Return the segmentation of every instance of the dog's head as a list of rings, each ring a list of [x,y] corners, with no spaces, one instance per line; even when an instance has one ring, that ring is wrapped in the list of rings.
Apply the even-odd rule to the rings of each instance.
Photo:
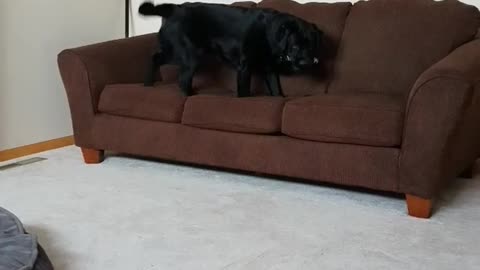
[[[325,44],[324,33],[318,29],[315,25],[304,21],[295,17],[287,15],[279,14],[274,19],[270,25],[270,30],[268,34],[269,43],[272,50],[272,57],[279,71],[286,73],[295,73],[314,68],[322,63],[324,56]]]

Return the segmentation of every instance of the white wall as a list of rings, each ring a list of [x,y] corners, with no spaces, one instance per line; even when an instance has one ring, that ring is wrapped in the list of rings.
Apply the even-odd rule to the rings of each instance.
[[[131,24],[132,34],[135,35],[139,35],[148,33],[157,32],[161,24],[161,19],[157,18],[145,17],[138,15],[138,8],[145,0],[132,0],[132,15],[133,19]],[[231,3],[236,2],[242,0],[199,0],[200,2],[217,3]],[[164,0],[154,0],[155,4],[166,3],[176,3],[191,2],[193,1],[175,0],[166,1]],[[480,0],[462,0],[462,2],[470,4],[475,5],[480,8]],[[337,2],[342,1],[344,2],[349,0],[319,0],[318,2]],[[315,2],[315,0],[297,0],[297,2],[303,3],[308,2]],[[260,0],[250,0],[256,2],[260,2]],[[352,0],[349,2],[356,2],[359,0]],[[437,1],[443,1],[441,0],[434,0]]]
[[[0,0],[0,138],[0,151],[20,146],[70,135],[72,134],[70,115],[65,93],[59,74],[56,62],[56,56],[62,49],[123,37],[124,10],[123,1],[111,0]]]

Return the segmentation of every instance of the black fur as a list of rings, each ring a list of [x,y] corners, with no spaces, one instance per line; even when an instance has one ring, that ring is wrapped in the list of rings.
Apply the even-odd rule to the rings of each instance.
[[[181,90],[187,95],[192,95],[192,82],[193,76],[199,65],[203,55],[212,54],[217,56],[237,70],[237,89],[239,97],[250,96],[250,84],[252,72],[263,75],[271,95],[282,95],[279,74],[295,73],[313,69],[320,64],[325,45],[323,34],[315,25],[293,16],[268,9],[251,9],[218,4],[188,3],[180,5],[169,4],[155,5],[148,2],[142,4],[139,9],[139,13],[148,16],[163,16],[163,25],[160,30],[158,36],[160,46],[157,52],[153,55],[148,74],[145,81],[145,85],[150,86],[154,84],[154,75],[159,66],[166,64],[180,65],[179,82]]]

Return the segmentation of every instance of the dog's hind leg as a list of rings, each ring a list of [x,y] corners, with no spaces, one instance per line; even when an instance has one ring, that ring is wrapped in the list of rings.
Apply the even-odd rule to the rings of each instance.
[[[271,96],[282,96],[282,90],[280,81],[278,73],[274,72],[268,72],[266,75],[265,80],[267,87]]]
[[[165,57],[163,53],[161,52],[157,52],[152,55],[152,56],[147,68],[146,75],[144,83],[145,86],[153,86],[155,81],[155,77],[156,73],[161,65],[165,64]]]

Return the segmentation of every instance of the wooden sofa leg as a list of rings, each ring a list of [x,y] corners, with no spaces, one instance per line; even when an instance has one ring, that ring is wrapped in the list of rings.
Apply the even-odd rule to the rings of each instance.
[[[85,164],[96,164],[101,163],[104,159],[104,151],[102,150],[98,150],[85,148],[81,148]]]
[[[408,212],[409,215],[414,217],[427,219],[430,218],[432,210],[432,200],[426,199],[421,198],[413,195],[406,194],[406,200]]]

